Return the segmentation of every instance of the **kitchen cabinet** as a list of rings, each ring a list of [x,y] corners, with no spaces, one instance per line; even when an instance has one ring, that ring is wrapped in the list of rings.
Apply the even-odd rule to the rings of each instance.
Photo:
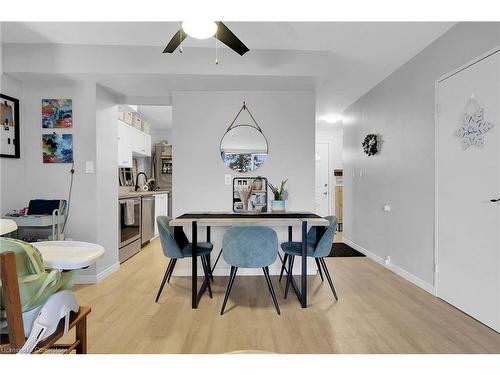
[[[133,129],[128,125],[120,121],[118,123],[118,163],[119,167],[132,168],[132,139],[133,138],[132,131]]]
[[[159,216],[166,216],[168,211],[168,194],[157,194],[153,197],[155,197],[155,222],[154,237],[157,237],[159,234],[156,219]]]
[[[131,128],[133,136],[132,149],[133,154],[140,156],[144,156],[151,157],[151,136],[135,128]]]
[[[118,120],[118,167],[132,167],[132,156],[142,156],[151,157],[151,136],[143,132],[128,125],[122,121]]]

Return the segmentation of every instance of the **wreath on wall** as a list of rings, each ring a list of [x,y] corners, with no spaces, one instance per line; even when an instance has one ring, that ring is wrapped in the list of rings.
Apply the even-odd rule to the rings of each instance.
[[[366,135],[362,144],[364,152],[369,156],[371,156],[375,155],[378,151],[377,145],[378,145],[377,139],[377,135],[375,134],[369,134],[367,135]]]

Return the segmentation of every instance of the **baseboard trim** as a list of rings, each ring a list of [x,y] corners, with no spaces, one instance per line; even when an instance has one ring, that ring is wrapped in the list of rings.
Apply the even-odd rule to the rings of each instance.
[[[427,282],[423,280],[402,268],[392,263],[386,266],[383,258],[370,251],[348,239],[343,236],[343,242],[351,247],[367,256],[369,258],[385,267],[399,276],[419,287],[434,296],[436,296],[436,289],[434,285]]]
[[[103,280],[112,274],[120,269],[120,263],[118,262],[114,264],[113,264],[101,272],[95,275],[77,275],[75,280],[75,284],[95,284]]]

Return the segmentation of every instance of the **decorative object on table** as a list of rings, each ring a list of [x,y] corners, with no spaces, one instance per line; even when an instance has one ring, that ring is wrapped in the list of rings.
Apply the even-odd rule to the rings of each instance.
[[[257,176],[253,181],[252,187],[253,185],[253,190],[262,190],[262,178],[261,176]]]
[[[285,203],[287,191],[284,188],[288,179],[286,179],[281,181],[279,188],[274,187],[270,182],[269,186],[274,195],[274,199],[272,202],[272,211],[278,212],[282,212],[285,211]]]
[[[72,119],[72,99],[42,99],[42,128],[70,128],[73,126]]]
[[[267,212],[267,204],[268,200],[267,189],[268,183],[266,178],[260,176],[258,177],[237,177],[233,179],[233,191],[232,195],[233,199],[233,212],[245,214]],[[260,190],[255,188],[255,183],[257,179],[259,179],[261,186]]]
[[[220,149],[221,157],[225,165],[234,170],[243,173],[255,170],[261,166],[266,161],[268,152],[268,143],[261,129],[255,120],[244,101],[243,105],[229,126],[220,142]],[[243,123],[244,122],[236,123],[236,121],[243,111],[248,112],[250,119],[253,124]]]
[[[53,133],[51,134],[42,134],[43,160],[44,163],[73,163],[73,134],[59,134]]]
[[[19,117],[19,100],[6,95],[0,94],[0,112],[1,140],[2,138],[0,153],[0,157],[20,158],[20,133],[19,128],[20,124]]]
[[[252,190],[252,185],[246,187],[242,187],[238,190],[239,196],[243,205],[244,210],[248,210],[248,202],[250,194]]]
[[[484,110],[477,101],[472,94],[462,121],[462,125],[455,133],[458,137],[462,139],[462,147],[464,151],[472,145],[474,145],[481,148],[484,147],[484,134],[494,127],[494,124],[484,120]],[[473,113],[468,113],[469,107],[474,105],[475,109]]]
[[[367,135],[366,135],[362,144],[364,153],[368,155],[369,156],[374,156],[378,151],[378,146],[377,135],[375,134],[369,134]]]

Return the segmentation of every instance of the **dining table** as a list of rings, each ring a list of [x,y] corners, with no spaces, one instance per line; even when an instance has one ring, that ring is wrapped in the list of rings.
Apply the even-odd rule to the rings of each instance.
[[[207,288],[207,282],[205,278],[199,290],[198,286],[197,264],[198,248],[198,228],[206,227],[206,241],[211,243],[211,227],[230,227],[240,225],[254,225],[274,227],[288,227],[288,241],[292,241],[294,227],[300,227],[302,248],[300,289],[292,276],[291,285],[303,309],[307,307],[307,239],[308,227],[316,226],[316,242],[320,239],[329,224],[329,221],[311,212],[295,212],[287,211],[285,212],[239,213],[223,212],[191,212],[185,213],[171,220],[168,225],[174,228],[174,237],[180,248],[190,243],[183,228],[191,226],[192,260],[192,308],[196,309],[201,298]],[[210,270],[211,265],[209,260]]]

